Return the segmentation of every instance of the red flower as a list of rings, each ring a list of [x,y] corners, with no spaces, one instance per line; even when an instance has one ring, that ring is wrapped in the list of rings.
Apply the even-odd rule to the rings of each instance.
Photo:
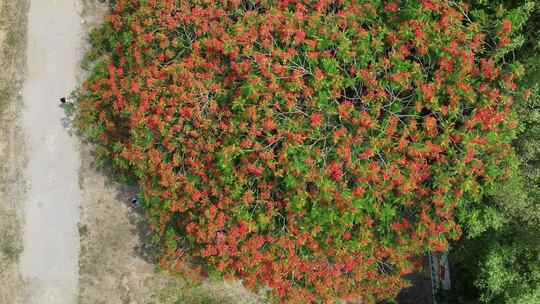
[[[320,126],[322,121],[322,115],[319,113],[313,113],[310,118],[311,122],[311,126],[314,127]]]
[[[344,175],[342,168],[340,164],[336,162],[335,162],[330,165],[328,170],[329,170],[331,176],[334,181],[340,180]]]
[[[364,187],[358,186],[354,188],[353,195],[355,197],[359,197],[364,196],[362,195],[366,192],[365,191]]]
[[[510,20],[506,19],[502,21],[502,31],[505,33],[510,33],[512,30],[512,22]]]
[[[303,30],[299,30],[297,31],[296,31],[294,39],[295,44],[299,44],[303,42],[306,36],[305,32]]]
[[[397,12],[398,6],[396,3],[392,2],[393,3],[389,3],[385,5],[385,11],[391,13],[393,13]]]

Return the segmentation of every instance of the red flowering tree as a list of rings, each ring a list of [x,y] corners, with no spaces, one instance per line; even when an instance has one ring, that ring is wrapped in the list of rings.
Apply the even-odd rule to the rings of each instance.
[[[205,262],[201,271],[240,278],[248,288],[270,287],[272,299],[284,303],[330,302],[335,299],[360,298],[367,303],[393,297],[406,283],[401,276],[415,270],[414,257],[428,250],[444,250],[449,239],[461,236],[455,215],[478,201],[482,194],[507,173],[506,165],[512,153],[509,143],[515,123],[510,116],[519,70],[501,64],[495,52],[509,43],[510,22],[502,22],[497,41],[486,41],[478,25],[464,18],[465,5],[441,0],[403,1],[355,0],[116,0],[105,24],[91,35],[94,47],[89,56],[96,62],[83,86],[77,107],[78,127],[97,144],[98,157],[111,162],[117,173],[138,183],[152,228],[163,244],[162,266],[180,271],[194,259]]]

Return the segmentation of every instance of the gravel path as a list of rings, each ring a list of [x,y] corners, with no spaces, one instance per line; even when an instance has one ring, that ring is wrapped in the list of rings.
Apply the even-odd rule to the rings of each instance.
[[[28,161],[25,170],[25,176],[28,186],[24,207],[24,249],[21,259],[21,273],[27,283],[25,303],[32,304],[71,304],[76,303],[78,285],[78,275],[79,237],[77,227],[79,220],[79,207],[81,199],[81,192],[78,185],[78,172],[80,165],[80,157],[76,139],[69,136],[62,123],[63,111],[59,106],[59,98],[66,95],[75,88],[80,56],[81,34],[81,25],[77,0],[31,0],[28,18],[27,75],[23,93],[24,107],[22,115]]]

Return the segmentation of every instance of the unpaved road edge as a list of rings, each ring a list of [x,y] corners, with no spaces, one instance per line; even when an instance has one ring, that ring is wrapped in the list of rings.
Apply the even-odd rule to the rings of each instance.
[[[19,258],[22,251],[22,199],[24,195],[25,185],[22,175],[22,170],[26,161],[24,157],[24,145],[22,139],[22,131],[20,125],[20,116],[22,105],[21,91],[25,73],[26,27],[27,22],[28,0],[0,0],[0,68],[2,72],[0,76],[0,212],[0,303],[18,304],[23,302],[23,295],[24,285],[19,270]]]

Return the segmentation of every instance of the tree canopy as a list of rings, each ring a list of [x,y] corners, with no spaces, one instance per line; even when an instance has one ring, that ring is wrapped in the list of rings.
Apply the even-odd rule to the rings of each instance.
[[[538,92],[538,82],[540,75],[539,37],[540,33],[540,8],[535,1],[471,1],[471,15],[482,22],[487,33],[494,28],[499,20],[507,18],[514,24],[512,48],[505,54],[504,61],[512,63],[521,62],[525,68],[525,77],[517,84],[523,89],[530,91],[530,99],[517,99],[514,106],[519,118],[519,126],[517,137],[512,143],[516,152],[516,158],[509,178],[501,182],[495,191],[486,194],[483,199],[485,208],[477,213],[490,216],[478,216],[473,223],[469,222],[469,229],[465,229],[465,238],[451,244],[451,260],[454,270],[454,287],[450,294],[445,296],[448,303],[488,303],[492,304],[529,303],[538,303],[540,299],[540,245],[538,237],[540,233],[540,175],[538,170],[540,157],[539,139],[540,96]]]
[[[250,288],[269,287],[274,300],[288,304],[360,298],[368,303],[393,297],[406,283],[402,275],[416,270],[415,257],[428,250],[446,250],[450,239],[459,239],[463,227],[484,231],[481,222],[491,214],[484,198],[515,172],[516,158],[511,144],[517,129],[515,102],[529,95],[517,85],[524,72],[523,66],[505,59],[516,43],[514,32],[523,25],[509,16],[490,25],[494,35],[486,35],[483,21],[469,18],[469,6],[459,1],[428,0],[414,1],[340,0],[336,1],[254,0],[190,1],[116,0],[105,23],[90,35],[94,48],[87,54],[91,72],[82,87],[75,112],[79,129],[96,144],[99,159],[112,165],[121,178],[138,183],[145,208],[155,234],[163,246],[161,265],[174,271],[186,271],[198,264],[200,272],[241,278]]]

